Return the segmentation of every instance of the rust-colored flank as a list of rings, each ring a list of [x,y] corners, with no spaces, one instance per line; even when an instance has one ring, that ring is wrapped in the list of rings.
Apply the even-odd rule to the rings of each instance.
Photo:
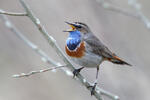
[[[85,45],[83,41],[80,45],[80,47],[79,47],[75,50],[73,51],[72,49],[72,51],[67,48],[69,47],[65,46],[65,50],[68,55],[72,57],[79,58],[83,57],[85,52]]]
[[[122,60],[117,56],[113,55],[113,58],[107,58],[104,60],[114,61],[112,60],[124,61]]]

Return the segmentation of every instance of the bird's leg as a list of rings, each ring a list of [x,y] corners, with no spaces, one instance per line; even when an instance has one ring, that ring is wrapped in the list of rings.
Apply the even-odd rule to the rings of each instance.
[[[94,92],[97,85],[98,75],[99,71],[99,67],[98,65],[96,75],[96,79],[93,86],[89,86],[89,88],[92,88],[91,93],[91,95],[94,95]]]
[[[76,68],[73,72],[73,78],[79,74],[79,72],[85,67],[80,67],[82,68],[77,69]]]

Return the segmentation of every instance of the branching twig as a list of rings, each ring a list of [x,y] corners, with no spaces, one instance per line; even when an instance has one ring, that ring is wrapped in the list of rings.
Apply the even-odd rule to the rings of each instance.
[[[138,14],[131,12],[128,11],[119,7],[118,7],[115,5],[109,3],[104,0],[96,0],[104,9],[115,12],[120,13],[124,15],[132,17],[139,18]]]
[[[39,48],[33,43],[24,36],[11,22],[6,16],[2,15],[1,16],[2,18],[5,23],[6,27],[8,28],[13,32],[22,40],[23,40],[24,43],[31,48],[38,54],[43,58],[41,59],[45,59],[43,61],[47,62],[48,63],[53,65],[54,66],[60,66],[61,64],[56,62],[46,55],[46,53]]]
[[[140,22],[143,22],[147,28],[148,29],[150,29],[150,20],[145,16],[141,10],[141,6],[143,6],[141,4],[136,1],[138,0],[128,0],[128,4],[133,7],[138,15],[140,20],[142,21]]]
[[[31,10],[27,5],[24,0],[20,0],[21,3],[28,15],[28,16],[31,20],[38,28],[40,32],[41,32],[44,37],[48,42],[55,50],[57,53],[68,66],[68,69],[69,67],[71,71],[74,71],[75,69],[74,67],[70,62],[66,56],[60,48],[56,42],[56,41],[52,36],[51,37],[42,25],[41,26],[39,19],[35,17]],[[76,77],[80,80],[80,81],[87,89],[91,91],[91,88],[88,87],[92,85],[88,82],[86,81],[85,81],[84,77],[80,74]],[[102,100],[101,92],[101,90],[99,94],[97,91],[94,91],[94,95],[98,100]]]
[[[135,18],[139,20],[143,23],[144,23],[144,24],[148,30],[149,28],[150,30],[150,20],[144,15],[140,9],[139,4],[136,2],[132,2],[132,4],[130,4],[134,9],[135,7],[136,12],[130,12],[126,10],[116,6],[116,5],[111,4],[107,2],[104,0],[96,0],[104,9],[115,12],[125,15],[131,17]]]
[[[50,71],[55,70],[59,68],[65,67],[67,66],[56,66],[58,67],[46,68],[48,69],[43,69],[36,71],[32,71],[28,73],[24,73],[18,74],[13,75],[12,77],[17,78],[23,77],[27,77],[35,74],[40,73],[46,72],[52,70]]]
[[[0,9],[0,14],[3,14],[13,16],[27,16],[27,13],[20,13],[8,12],[4,11]]]
[[[2,19],[4,22],[7,28],[9,28],[14,34],[15,32],[15,36],[16,35],[28,46],[39,55],[41,56],[42,61],[47,62],[45,63],[52,64],[54,66],[64,66],[60,64],[61,63],[56,62],[49,57],[48,57],[44,51],[39,48],[33,43],[24,36],[11,22],[8,18],[9,17],[7,17],[3,15],[0,16],[1,18],[2,16]],[[72,74],[70,74],[70,71],[66,69],[60,69],[63,70],[67,75],[72,76]]]
[[[21,4],[22,4],[26,11],[27,15],[38,28],[43,35],[48,41],[49,44],[54,48],[57,53],[63,60],[66,64],[68,68],[72,71],[75,69],[74,67],[67,58],[56,42],[56,41],[53,37],[49,35],[45,29],[40,23],[39,19],[36,18],[33,14],[30,9],[24,1],[25,0],[20,0]],[[62,66],[58,63],[57,63],[49,58],[41,49],[37,48],[37,46],[35,45],[25,37],[11,24],[9,20],[5,18],[6,24],[7,27],[9,28],[15,33],[29,46],[41,56],[42,56],[42,58],[48,62],[50,63],[48,64],[52,64],[56,66]],[[114,100],[118,100],[119,98],[119,97],[104,90],[97,87],[95,91],[94,96],[99,100],[103,100],[101,94],[105,95],[113,99]],[[91,88],[88,88],[91,84],[88,82],[86,80],[80,73],[77,77],[82,84],[89,90],[91,91]],[[35,72],[31,72],[27,74],[24,74],[24,76],[28,76],[29,74],[34,73],[41,72],[39,71]],[[71,72],[65,71],[66,73],[70,73]],[[17,34],[18,32],[19,34],[19,35]]]

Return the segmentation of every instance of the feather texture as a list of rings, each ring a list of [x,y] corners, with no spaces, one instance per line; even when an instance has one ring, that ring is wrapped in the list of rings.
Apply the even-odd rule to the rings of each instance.
[[[66,52],[70,57],[81,58],[84,56],[85,52],[85,45],[83,41],[82,43],[80,43],[78,47],[75,48],[75,50],[71,50],[67,47],[69,46],[65,46],[65,50]]]

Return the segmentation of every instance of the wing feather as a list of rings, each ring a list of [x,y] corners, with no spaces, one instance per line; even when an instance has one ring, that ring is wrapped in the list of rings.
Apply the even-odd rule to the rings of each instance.
[[[91,52],[94,52],[92,53],[96,54],[100,56],[103,56],[105,58],[113,58],[113,56],[114,54],[100,41],[97,37],[92,34],[87,34],[87,36],[84,36],[83,40],[88,44],[86,45],[89,45]]]

